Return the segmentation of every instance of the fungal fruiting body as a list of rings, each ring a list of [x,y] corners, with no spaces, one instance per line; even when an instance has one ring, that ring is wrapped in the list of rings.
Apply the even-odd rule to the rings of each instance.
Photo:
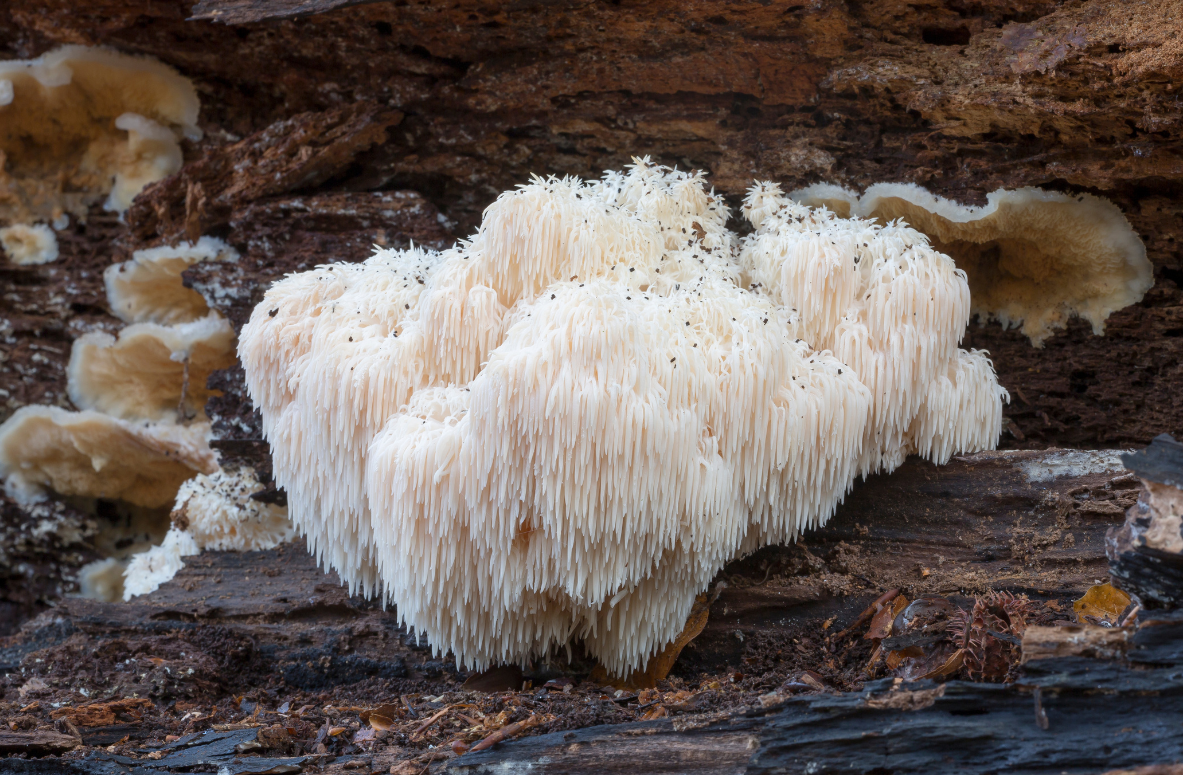
[[[769,183],[752,188],[744,210],[756,231],[742,240],[726,228],[727,209],[700,177],[638,162],[626,173],[607,172],[601,181],[537,179],[492,203],[474,238],[442,253],[383,250],[361,265],[327,265],[285,278],[271,288],[242,332],[238,351],[273,450],[276,481],[288,491],[290,517],[317,554],[356,590],[384,594],[408,623],[472,668],[540,657],[578,637],[612,673],[626,674],[679,635],[695,598],[727,560],[825,523],[858,474],[894,468],[910,451],[935,459],[996,444],[1004,395],[984,354],[958,350],[971,307],[965,277],[919,233],[901,224],[885,228],[798,205]]]
[[[180,137],[200,138],[196,123],[200,104],[192,83],[161,62],[102,49],[69,44],[32,60],[0,61],[0,221],[49,221],[68,211],[84,217],[87,206],[105,198],[106,208],[123,212],[143,186],[173,173],[181,166]]]
[[[1103,334],[1105,320],[1115,311],[1140,301],[1153,284],[1153,272],[1143,243],[1119,209],[1107,200],[1087,194],[1069,194],[1032,188],[993,191],[983,207],[965,206],[935,195],[914,184],[882,183],[869,187],[861,197],[848,189],[822,183],[791,193],[792,198],[803,203],[886,223],[899,218],[929,237],[935,247],[953,257],[958,267],[966,272],[972,295],[972,314],[997,320],[1005,327],[1017,327],[1038,347],[1073,315],[1089,321],[1095,334]]]
[[[211,473],[217,469],[216,458],[206,442],[209,424],[173,425],[130,423],[94,411],[70,412],[56,407],[28,406],[17,410],[0,428],[0,474],[9,493],[20,501],[38,499],[51,490],[63,496],[80,496],[120,500],[142,507],[168,506],[181,483],[198,473]]]
[[[191,322],[207,316],[211,310],[201,293],[184,286],[181,276],[184,270],[202,261],[234,262],[238,259],[237,251],[222,241],[206,235],[194,242],[182,242],[175,246],[163,246],[134,252],[130,260],[109,266],[103,273],[109,307],[114,315],[129,323],[149,322],[167,325]]]
[[[205,384],[212,371],[234,365],[234,332],[229,323],[214,312],[206,317],[172,326],[149,323],[138,323],[122,329],[117,338],[102,332],[88,333],[74,341],[67,371],[67,388],[72,402],[80,408],[97,410],[122,419],[175,421],[204,416],[204,405],[211,392]]]
[[[49,263],[54,261],[60,256],[56,236],[51,228],[45,225],[16,224],[12,226],[0,228],[0,243],[10,262],[19,265],[33,265]]]
[[[184,566],[184,558],[205,550],[226,551],[247,551],[269,549],[292,539],[294,534],[284,508],[250,499],[262,487],[251,470],[233,472],[219,471],[194,477],[180,486],[172,514],[172,525],[161,544],[131,557],[128,563],[121,595],[124,600],[151,592],[170,579]]]

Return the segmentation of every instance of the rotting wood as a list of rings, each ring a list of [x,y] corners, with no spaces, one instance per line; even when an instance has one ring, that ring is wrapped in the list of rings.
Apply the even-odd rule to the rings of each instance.
[[[79,738],[51,730],[17,731],[0,729],[0,756],[17,754],[36,757],[60,754],[78,747],[83,743]],[[4,765],[0,762],[0,772]]]
[[[539,767],[555,773],[627,772],[680,773],[747,772],[930,773],[935,763],[957,773],[1094,773],[1099,757],[1113,769],[1175,762],[1183,744],[1183,730],[1177,722],[1183,711],[1183,681],[1177,649],[1171,658],[1160,648],[1134,649],[1128,666],[1121,661],[1070,656],[1031,660],[1017,684],[1005,685],[963,682],[905,684],[889,678],[870,683],[863,692],[803,696],[688,730],[669,720],[587,729],[522,739],[493,752],[466,755],[449,762],[447,772],[460,774],[526,772]],[[1183,637],[1183,616],[1137,630],[1131,640],[1149,645]],[[1098,704],[1097,689],[1104,691],[1104,701]]]
[[[210,21],[226,24],[240,24],[273,20],[287,19],[318,14],[345,7],[380,2],[389,2],[390,0],[200,0],[193,6],[191,20]]]

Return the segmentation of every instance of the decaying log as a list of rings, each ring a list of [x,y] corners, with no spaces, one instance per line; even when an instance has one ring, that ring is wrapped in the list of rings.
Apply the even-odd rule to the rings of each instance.
[[[541,768],[553,773],[628,772],[680,773],[867,772],[928,773],[936,766],[957,773],[1095,773],[1102,764],[1112,769],[1176,762],[1183,747],[1183,729],[1177,722],[1183,711],[1183,677],[1179,650],[1163,648],[1163,644],[1183,640],[1183,616],[1146,624],[1133,633],[1126,661],[1060,655],[1028,662],[1018,683],[1005,685],[962,682],[905,684],[889,679],[869,683],[862,692],[818,695],[771,701],[769,707],[754,708],[746,714],[687,729],[675,719],[557,733],[520,740],[498,751],[464,756],[448,764],[450,773],[518,773]]]
[[[728,585],[720,591],[703,636],[690,643],[680,659],[702,668],[739,662],[752,638],[771,637],[802,620],[820,621],[845,611],[834,626],[838,629],[885,589],[902,588],[910,599],[926,594],[961,597],[1001,587],[1039,599],[1074,599],[1108,574],[1103,556],[1105,530],[1119,523],[1125,510],[1135,503],[1139,482],[1122,468],[1118,453],[1053,450],[985,453],[957,458],[941,468],[913,458],[889,476],[876,476],[856,485],[827,527],[803,536],[796,547],[770,547],[725,569],[718,578]]]
[[[50,730],[38,730],[26,732],[20,732],[5,730],[0,730],[0,755],[20,754],[37,757],[62,753],[73,749],[82,744],[81,739]]]
[[[233,145],[212,149],[178,173],[150,186],[134,202],[126,217],[132,234],[146,245],[156,241],[171,245],[181,238],[193,240],[228,222],[236,208],[258,200],[316,187],[348,168],[362,152],[386,141],[386,130],[402,121],[402,114],[373,104],[355,103],[342,108],[293,116]]]
[[[1105,574],[1103,535],[1120,517],[1089,511],[1133,496],[1115,453],[1022,452],[970,455],[942,467],[911,460],[896,473],[859,484],[830,524],[793,547],[771,547],[723,569],[706,628],[683,652],[678,662],[685,671],[741,664],[761,638],[782,637],[797,627],[814,628],[833,616],[835,632],[850,623],[869,602],[887,588],[903,588],[911,598],[925,593],[964,596],[996,587],[1069,602]],[[347,595],[334,574],[324,574],[299,542],[266,552],[210,552],[186,559],[186,567],[156,592],[126,604],[69,598],[27,625],[0,655],[0,671],[14,671],[30,653],[76,639],[79,648],[112,639],[145,638],[166,633],[199,641],[215,629],[232,642],[252,644],[236,663],[236,681],[278,672],[293,686],[311,688],[344,685],[368,676],[406,677],[451,669],[398,627],[395,613]],[[220,654],[196,661],[195,681],[220,681]],[[169,692],[182,692],[189,679],[157,669],[147,683],[163,681]]]

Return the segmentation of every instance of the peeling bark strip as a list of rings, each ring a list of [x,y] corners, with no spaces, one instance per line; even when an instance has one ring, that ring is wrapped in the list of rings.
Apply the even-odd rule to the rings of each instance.
[[[133,233],[146,244],[158,241],[167,243],[182,239],[193,240],[228,221],[234,209],[264,198],[315,187],[346,170],[362,152],[385,141],[386,128],[399,124],[402,114],[372,104],[360,103],[315,114],[302,114],[277,123],[237,143],[212,150],[177,173],[145,189],[128,212],[127,221]]]
[[[213,21],[225,24],[241,24],[271,20],[289,19],[297,17],[323,13],[339,8],[380,2],[384,0],[200,0],[193,6],[191,20]]]

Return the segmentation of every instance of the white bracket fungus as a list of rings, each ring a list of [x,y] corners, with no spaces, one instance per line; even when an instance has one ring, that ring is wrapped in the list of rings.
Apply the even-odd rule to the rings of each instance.
[[[203,261],[235,262],[239,256],[231,246],[213,237],[203,236],[194,243],[183,242],[175,246],[158,247],[134,252],[131,260],[111,265],[104,271],[104,278],[109,306],[113,314],[128,323],[152,322],[167,325],[190,322],[209,315],[210,310],[205,298],[198,292],[183,285],[181,274],[189,267]]]
[[[198,473],[211,473],[218,469],[215,457],[207,442],[208,424],[195,424],[187,426],[131,423],[92,411],[72,412],[55,407],[29,406],[18,409],[0,428],[0,474],[10,495],[22,501],[42,499],[49,489],[63,496],[81,496],[124,501],[137,506],[156,507],[169,505],[182,482]]]
[[[950,255],[966,274],[972,294],[972,313],[997,320],[1005,327],[1019,327],[1037,348],[1074,314],[1088,321],[1096,335],[1104,333],[1104,322],[1112,312],[1138,302],[1153,284],[1153,272],[1143,243],[1119,209],[1107,200],[1087,194],[1072,195],[1032,188],[991,192],[984,207],[965,206],[934,195],[917,185],[884,183],[871,186],[861,198],[850,190],[823,183],[790,194],[802,203],[885,223],[898,218],[929,237],[937,249]]]
[[[994,446],[1000,433],[1003,392],[984,353],[958,349],[971,309],[965,275],[911,227],[850,221],[794,203],[770,183],[753,187],[744,209],[756,232],[741,240],[725,227],[729,212],[699,176],[652,166],[642,159],[626,173],[607,172],[601,181],[537,179],[493,202],[473,239],[443,253],[381,250],[362,265],[325,265],[273,285],[243,331],[238,350],[272,450],[277,482],[288,491],[290,516],[315,553],[355,589],[383,593],[405,621],[471,667],[536,658],[579,637],[611,673],[626,674],[679,635],[696,596],[726,562],[769,543],[784,542],[825,522],[858,474],[891,469],[913,451],[934,460]]]
[[[205,384],[212,371],[235,365],[234,332],[228,321],[213,312],[206,317],[173,326],[150,323],[138,323],[122,329],[117,338],[102,332],[88,333],[74,341],[67,371],[67,389],[72,402],[81,409],[91,409],[124,419],[180,421],[204,417],[204,405],[211,393]]]
[[[0,242],[11,263],[19,265],[33,265],[49,263],[55,261],[59,255],[57,240],[52,229],[44,225],[18,224],[0,229]]]
[[[296,537],[284,508],[252,500],[250,496],[262,488],[252,470],[246,469],[235,473],[219,471],[209,475],[199,475],[185,482],[178,491],[172,517],[173,525],[161,545],[134,556],[129,561],[122,593],[124,601],[151,592],[170,579],[184,566],[183,558],[205,551],[248,551],[269,549]]]
[[[68,45],[32,60],[0,61],[0,222],[51,221],[65,211],[83,217],[89,205],[106,197],[106,208],[122,212],[143,187],[181,168],[179,137],[200,138],[196,123],[200,104],[191,82],[160,62],[100,48]]]

